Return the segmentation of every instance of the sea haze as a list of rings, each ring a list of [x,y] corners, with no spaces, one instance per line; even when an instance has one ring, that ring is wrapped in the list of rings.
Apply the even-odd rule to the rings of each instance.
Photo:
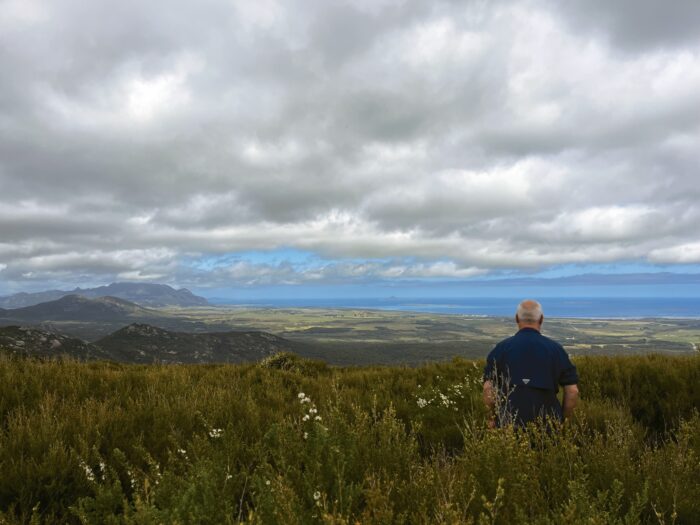
[[[466,298],[462,299],[450,298],[364,298],[285,298],[281,299],[249,300],[241,302],[210,299],[211,303],[259,307],[287,308],[291,307],[373,309],[449,314],[495,316],[513,316],[520,298]],[[541,301],[547,317],[577,318],[700,318],[700,298],[618,298],[595,297],[593,298],[546,298]]]

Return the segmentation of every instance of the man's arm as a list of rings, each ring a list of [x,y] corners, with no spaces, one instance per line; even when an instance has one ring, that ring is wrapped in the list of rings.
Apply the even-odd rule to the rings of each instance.
[[[491,380],[486,380],[483,384],[483,401],[490,415],[488,423],[489,428],[495,428],[496,424],[496,416],[495,412],[496,400],[496,393],[493,384]]]
[[[579,392],[577,384],[572,384],[563,386],[563,396],[562,405],[564,418],[568,419],[572,417],[574,410],[578,402],[579,396]]]

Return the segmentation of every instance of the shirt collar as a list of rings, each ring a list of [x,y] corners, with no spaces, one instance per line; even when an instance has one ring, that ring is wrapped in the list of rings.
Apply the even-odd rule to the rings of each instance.
[[[533,328],[528,327],[524,327],[526,328],[519,329],[518,333],[524,332],[528,332],[539,333],[541,332]]]

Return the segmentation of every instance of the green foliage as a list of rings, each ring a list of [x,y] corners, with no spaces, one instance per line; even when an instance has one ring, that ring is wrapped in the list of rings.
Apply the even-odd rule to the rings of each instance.
[[[576,419],[553,431],[533,427],[524,432],[486,429],[481,399],[481,363],[461,359],[414,368],[398,367],[335,368],[282,353],[255,365],[141,366],[0,358],[0,523],[261,523],[444,523],[522,523],[545,524],[572,523],[693,523],[700,511],[700,423],[699,358],[649,356],[577,359],[583,396]]]
[[[316,360],[304,359],[291,352],[279,352],[261,360],[259,366],[263,368],[281,370],[314,376],[319,374],[328,372],[328,367],[325,362]]]
[[[700,405],[700,369],[697,356],[671,359],[665,356],[651,354],[643,357],[626,358],[598,357],[577,358],[576,364],[582,371],[584,380],[586,375],[593,379],[591,389],[596,398],[608,400],[620,404],[637,421],[652,432],[659,434],[677,426],[679,419],[690,417],[694,409]]]

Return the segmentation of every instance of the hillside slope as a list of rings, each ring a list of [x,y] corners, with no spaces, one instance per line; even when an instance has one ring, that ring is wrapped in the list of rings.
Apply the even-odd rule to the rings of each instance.
[[[281,351],[295,351],[300,345],[269,333],[253,331],[242,332],[196,333],[174,332],[146,324],[134,323],[98,340],[95,344],[108,353],[121,356],[124,361],[135,363],[239,363],[258,360]]]
[[[119,355],[109,353],[97,346],[78,339],[31,327],[9,326],[0,328],[0,352],[18,357],[51,358],[62,356],[82,360],[122,360]]]
[[[102,297],[94,299],[90,299],[77,295],[68,295],[59,299],[27,307],[5,310],[0,313],[1,318],[29,322],[60,321],[66,320],[77,321],[116,321],[137,318],[159,317],[159,313],[123,299],[112,297]]]

